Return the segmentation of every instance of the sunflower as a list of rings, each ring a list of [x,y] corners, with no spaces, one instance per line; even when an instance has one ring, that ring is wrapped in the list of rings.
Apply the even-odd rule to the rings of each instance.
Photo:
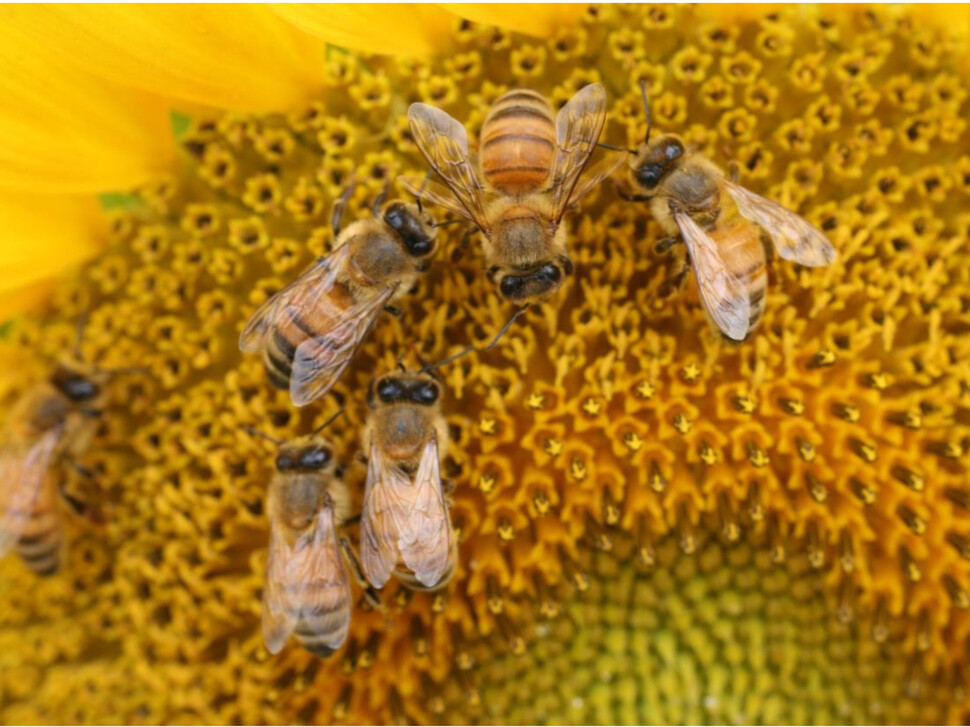
[[[103,509],[107,522],[68,521],[70,547],[58,576],[39,580],[12,557],[0,561],[0,720],[13,723],[650,722],[965,722],[970,716],[965,672],[970,624],[970,342],[970,140],[966,128],[966,20],[939,9],[732,6],[730,15],[704,6],[363,6],[256,6],[19,7],[3,11],[2,198],[5,314],[2,396],[9,401],[72,343],[77,319],[86,312],[83,357],[104,367],[146,367],[150,374],[119,377],[109,386],[108,412],[83,462],[96,476],[60,471],[69,492]],[[328,430],[359,493],[365,472],[355,463],[370,378],[415,351],[431,360],[486,340],[509,317],[459,228],[443,228],[438,260],[395,318],[380,323],[329,401],[299,411],[268,385],[258,362],[239,357],[235,342],[249,313],[334,244],[328,216],[352,180],[347,218],[363,217],[388,181],[426,170],[404,120],[413,100],[438,105],[477,133],[489,104],[510,87],[532,87],[560,105],[590,81],[604,84],[611,99],[606,141],[627,146],[644,137],[640,82],[646,81],[656,128],[680,133],[717,163],[739,162],[744,185],[782,202],[824,229],[839,251],[837,264],[818,270],[773,263],[765,316],[757,333],[737,347],[710,333],[693,282],[672,295],[666,282],[679,259],[653,251],[661,232],[644,207],[623,202],[607,184],[569,220],[575,274],[555,300],[532,309],[497,349],[442,370],[453,446],[444,466],[455,487],[452,515],[460,538],[460,568],[447,589],[426,595],[389,585],[381,611],[359,603],[346,647],[323,661],[292,645],[275,658],[266,654],[258,627],[268,533],[263,505],[273,451],[244,433],[251,425],[282,439],[308,432],[342,404],[347,414]]]

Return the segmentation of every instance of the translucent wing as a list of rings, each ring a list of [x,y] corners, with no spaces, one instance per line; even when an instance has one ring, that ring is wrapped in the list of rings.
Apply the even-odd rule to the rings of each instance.
[[[741,215],[758,225],[768,233],[780,257],[806,266],[815,267],[827,265],[835,259],[836,253],[831,243],[821,231],[798,215],[777,203],[760,196],[728,180],[725,185],[735,202]]]
[[[297,620],[294,613],[290,610],[285,580],[286,562],[291,557],[292,552],[278,526],[274,525],[272,529],[263,594],[262,611],[262,632],[267,650],[272,654],[279,653],[295,628]]]
[[[408,114],[409,124],[414,140],[431,167],[440,175],[465,211],[464,216],[473,221],[482,229],[486,229],[481,184],[469,159],[467,134],[464,126],[446,113],[435,107],[421,103],[415,103],[410,106]]]
[[[342,245],[330,255],[319,259],[295,280],[268,300],[251,316],[240,337],[239,344],[240,350],[245,353],[255,353],[261,351],[269,332],[280,324],[286,323],[293,313],[311,307],[332,288],[337,276],[348,259],[350,248],[346,245]]]
[[[703,304],[716,325],[730,338],[738,341],[743,340],[749,328],[750,306],[746,285],[729,270],[720,256],[716,242],[685,213],[675,213],[674,218],[683,236],[690,255]]]
[[[0,557],[7,553],[17,541],[29,519],[39,496],[53,456],[62,437],[63,429],[59,427],[44,432],[30,442],[10,438],[0,451]]]
[[[307,339],[298,346],[294,355],[290,380],[290,395],[295,406],[304,406],[325,394],[337,381],[376,322],[378,316],[397,288],[396,284],[370,293],[360,290],[354,304],[337,315],[325,334]]]
[[[368,581],[377,588],[383,587],[397,564],[399,556],[399,542],[411,506],[408,494],[411,484],[406,475],[395,466],[385,461],[376,440],[371,446],[361,519],[360,541],[362,566]]]
[[[611,152],[608,156],[600,160],[584,172],[577,183],[569,200],[569,205],[573,205],[579,202],[589,194],[615,172],[627,160],[620,154]]]
[[[477,224],[477,222],[467,209],[451,192],[447,187],[422,177],[400,177],[399,182],[403,188],[422,199],[442,207],[464,218]]]
[[[400,536],[400,549],[404,563],[413,571],[417,580],[427,587],[432,587],[440,581],[448,569],[453,537],[451,522],[442,489],[437,441],[433,434],[424,448],[414,482],[413,503]]]
[[[301,620],[317,625],[322,619],[326,620],[328,638],[321,642],[334,651],[344,643],[349,629],[351,610],[350,581],[339,550],[332,508],[326,507],[321,510],[310,529],[298,537],[290,544],[280,528],[275,527],[271,542],[263,611],[263,631],[267,649],[272,653],[278,652]]]
[[[572,199],[576,185],[598,141],[606,119],[607,99],[603,86],[599,84],[589,84],[576,93],[557,115],[556,123],[558,148],[553,163],[550,188],[553,201],[553,219],[559,221]]]

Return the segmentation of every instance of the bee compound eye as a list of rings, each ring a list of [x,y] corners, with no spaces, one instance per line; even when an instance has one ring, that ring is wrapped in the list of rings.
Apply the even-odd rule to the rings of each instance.
[[[404,392],[401,384],[397,379],[389,378],[381,381],[377,387],[377,394],[379,399],[386,403],[394,401],[402,398]]]
[[[641,166],[636,173],[636,178],[639,184],[646,188],[653,188],[658,184],[662,176],[663,171],[660,165],[651,163]]]
[[[315,447],[305,451],[300,459],[300,466],[305,469],[321,469],[328,463],[331,458],[331,453],[325,447]]]

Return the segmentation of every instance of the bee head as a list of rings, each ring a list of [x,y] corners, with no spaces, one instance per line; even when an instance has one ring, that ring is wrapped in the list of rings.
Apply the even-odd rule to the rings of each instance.
[[[56,368],[50,379],[51,383],[65,396],[72,402],[79,403],[89,401],[100,394],[100,386],[87,376],[74,369],[61,365]]]
[[[545,299],[554,293],[562,284],[567,276],[573,273],[573,264],[567,256],[563,255],[558,260],[546,262],[536,267],[523,271],[518,270],[503,274],[498,270],[489,271],[492,278],[499,278],[499,289],[503,297],[512,302],[521,305],[532,301]]]
[[[296,446],[286,446],[280,449],[276,459],[276,466],[278,471],[317,471],[325,469],[334,457],[332,451],[328,446],[318,443],[308,445]]]
[[[641,147],[632,164],[633,176],[638,185],[646,189],[654,189],[666,175],[676,167],[684,153],[685,148],[683,142],[677,137],[673,135],[664,135]]]
[[[399,201],[393,201],[384,208],[383,215],[383,221],[398,234],[408,254],[414,257],[422,258],[431,255],[435,249],[435,239],[437,231],[435,227],[433,218],[425,212],[419,210],[417,206]]]
[[[440,386],[429,374],[400,374],[396,373],[387,375],[377,380],[373,387],[373,391],[370,396],[371,406],[375,406],[377,401],[387,405],[398,402],[407,402],[424,406],[430,406],[436,403],[440,397]]]

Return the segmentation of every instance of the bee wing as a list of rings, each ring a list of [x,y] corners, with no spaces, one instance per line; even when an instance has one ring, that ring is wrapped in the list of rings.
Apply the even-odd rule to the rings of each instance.
[[[268,651],[278,653],[301,619],[313,621],[324,615],[332,622],[336,619],[336,627],[329,629],[330,639],[322,643],[332,649],[338,649],[346,639],[351,617],[351,594],[349,577],[339,551],[333,509],[327,506],[320,511],[311,529],[298,537],[292,545],[274,527],[267,576],[267,585],[264,596],[263,631]]]
[[[9,440],[0,451],[0,517],[0,557],[7,553],[16,542],[29,519],[41,490],[53,456],[61,439],[63,429],[59,427],[44,432],[32,441]]]
[[[375,588],[382,588],[389,578],[397,563],[400,551],[399,543],[410,506],[408,489],[411,485],[406,475],[395,466],[385,461],[375,440],[371,447],[361,518],[360,542],[362,566],[368,580]]]
[[[576,185],[568,204],[574,204],[578,203],[615,172],[623,164],[625,160],[621,154],[611,152],[608,156],[600,160],[583,173]]]
[[[467,132],[462,124],[438,108],[422,103],[414,103],[409,107],[408,118],[411,131],[417,145],[434,171],[440,175],[464,210],[463,215],[485,230],[485,215],[482,197],[482,186],[469,159]]]
[[[557,149],[552,168],[550,189],[553,199],[553,220],[559,221],[572,199],[578,181],[598,141],[606,120],[607,100],[605,89],[599,84],[589,84],[576,93],[559,112],[556,119]]]
[[[251,316],[239,339],[239,348],[244,353],[256,353],[262,349],[268,333],[279,324],[286,321],[285,317],[292,317],[293,313],[314,305],[328,292],[333,285],[338,274],[348,259],[350,248],[346,245],[342,245],[330,255],[319,259],[314,263],[295,280],[270,298]]]
[[[477,222],[467,209],[452,193],[449,188],[424,177],[409,176],[398,180],[403,188],[417,197],[442,207],[476,224]]]
[[[432,587],[440,581],[448,569],[452,543],[452,527],[442,488],[437,440],[433,433],[424,448],[414,480],[413,502],[400,537],[400,549],[404,563],[413,571],[417,580],[427,587]]]
[[[296,627],[296,617],[290,610],[286,587],[286,563],[292,556],[292,550],[277,526],[273,525],[271,535],[263,594],[262,611],[262,632],[267,650],[272,654],[279,653]]]
[[[290,396],[295,406],[304,406],[325,394],[337,381],[376,322],[378,316],[397,288],[396,283],[369,294],[360,290],[356,302],[338,315],[325,334],[307,339],[298,346],[294,355],[290,380]]]
[[[827,265],[835,259],[837,253],[831,243],[821,231],[798,215],[777,203],[760,196],[730,181],[726,181],[725,185],[735,202],[741,215],[758,225],[768,233],[780,257],[806,266],[815,267]]]
[[[674,218],[686,243],[694,269],[702,301],[711,318],[728,337],[738,341],[743,340],[749,328],[750,306],[746,284],[731,272],[719,254],[716,242],[685,213],[675,213]]]

